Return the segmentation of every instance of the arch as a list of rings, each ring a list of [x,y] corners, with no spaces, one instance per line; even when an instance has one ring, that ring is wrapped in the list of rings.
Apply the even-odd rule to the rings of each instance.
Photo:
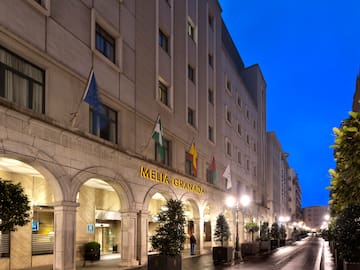
[[[120,173],[117,173],[110,169],[105,167],[99,166],[94,166],[92,167],[88,167],[79,172],[73,177],[71,182],[72,190],[71,199],[75,201],[77,194],[80,190],[81,186],[87,181],[92,178],[97,178],[102,180],[106,182],[113,187],[118,196],[119,196],[122,207],[123,210],[127,210],[135,208],[133,192],[126,183],[123,177]]]
[[[200,218],[200,210],[199,203],[197,203],[195,199],[191,196],[190,192],[186,192],[188,193],[185,193],[180,197],[183,202],[189,202],[190,206],[191,205],[193,212],[193,217],[196,218]]]
[[[31,166],[39,172],[49,182],[49,186],[53,189],[54,197],[55,202],[60,201],[64,201],[69,200],[68,196],[70,187],[66,184],[69,183],[69,177],[62,165],[59,164],[57,160],[54,159],[48,154],[44,151],[28,144],[25,144],[8,140],[2,140],[0,150],[0,156],[13,159],[18,160]],[[21,149],[23,151],[21,153],[17,150]]]
[[[147,211],[149,207],[150,201],[155,193],[160,193],[167,199],[173,198],[177,199],[177,196],[173,189],[172,189],[165,185],[161,184],[154,184],[154,185],[150,187],[146,194],[145,194],[142,206],[142,209],[143,211]],[[172,193],[172,197],[171,195]]]

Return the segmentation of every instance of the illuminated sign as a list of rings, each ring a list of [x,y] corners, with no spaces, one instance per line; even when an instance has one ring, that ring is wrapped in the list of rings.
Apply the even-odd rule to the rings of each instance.
[[[170,178],[167,174],[168,173],[161,172],[157,170],[141,166],[140,169],[140,177],[151,180],[152,181],[169,185],[170,184],[176,188],[187,190],[194,193],[199,194],[204,194],[204,189],[200,186],[196,184],[193,184],[178,178],[174,177]]]

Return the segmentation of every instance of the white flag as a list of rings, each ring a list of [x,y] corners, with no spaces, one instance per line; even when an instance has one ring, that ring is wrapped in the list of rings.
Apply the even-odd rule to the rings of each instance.
[[[232,187],[231,178],[230,164],[229,166],[228,164],[223,174],[223,177],[227,179],[227,183],[226,188],[229,189]]]

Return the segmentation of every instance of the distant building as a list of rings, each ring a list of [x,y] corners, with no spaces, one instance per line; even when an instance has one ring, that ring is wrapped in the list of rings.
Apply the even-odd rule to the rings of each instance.
[[[325,216],[329,213],[329,209],[328,206],[313,206],[309,207],[303,208],[303,217],[305,225],[312,229],[313,230],[320,230],[320,228],[325,220]]]
[[[280,143],[274,131],[272,131],[267,133],[266,142],[266,177],[267,181],[266,185],[268,206],[272,215],[272,219],[271,222],[279,222],[280,217],[287,219],[290,221],[299,221],[301,218],[301,191],[297,175],[294,169],[290,168],[287,159],[289,154],[283,151]]]

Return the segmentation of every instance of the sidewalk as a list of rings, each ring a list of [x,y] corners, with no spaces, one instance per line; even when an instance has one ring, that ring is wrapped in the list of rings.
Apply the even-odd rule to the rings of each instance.
[[[330,251],[329,243],[328,241],[324,241],[323,246],[323,253],[321,263],[320,270],[334,270],[336,269],[333,256],[332,255]]]

